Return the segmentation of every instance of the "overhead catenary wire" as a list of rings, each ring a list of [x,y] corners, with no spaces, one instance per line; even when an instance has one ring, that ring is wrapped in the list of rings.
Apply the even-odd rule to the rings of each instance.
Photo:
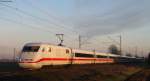
[[[38,26],[40,25],[36,26],[35,26],[28,24],[24,23],[20,21],[15,20],[15,18],[12,19],[8,18],[1,17],[1,20],[9,21],[10,22],[21,25],[21,26],[25,26],[27,29],[27,27],[31,29],[34,29],[35,31],[35,29],[39,31],[46,32],[51,34],[51,36],[55,36],[56,33],[57,33],[59,32],[54,32],[52,29],[48,29],[42,28],[44,26]],[[65,35],[65,39],[67,37],[67,42],[72,42],[73,40],[73,38],[68,37],[68,35]],[[0,9],[0,11],[1,11],[1,10]],[[3,11],[3,13],[4,13],[4,12]],[[18,14],[17,13],[17,15],[18,15]]]
[[[46,22],[50,24],[55,26],[55,29],[57,26],[57,30],[58,29],[61,30],[59,29],[65,30],[64,27],[57,24],[51,23],[51,21],[47,19],[39,17],[30,13],[18,8],[8,5],[1,3],[0,4],[4,6],[12,9],[23,14],[31,17],[35,19],[45,23]],[[71,33],[72,33],[72,32],[71,31]]]
[[[43,28],[35,27],[31,25],[20,22],[13,20],[2,17],[0,17],[1,20],[9,21],[10,22],[18,24],[22,26],[30,27],[32,29],[36,29],[37,31],[37,28],[40,32],[42,29],[42,33],[43,31],[46,32],[53,33],[54,35],[54,33],[48,30],[44,30]]]
[[[46,30],[42,28],[37,27],[27,24],[20,22],[10,19],[4,18],[5,17],[0,17],[0,20],[6,20],[4,21],[15,23],[19,25],[27,27],[31,29],[40,31],[46,33],[44,32],[49,33],[50,33],[51,36],[55,36],[55,32],[49,31],[51,30]],[[67,40],[71,42],[73,40]]]
[[[37,5],[35,5],[30,1],[28,0],[24,1],[28,3],[27,4],[31,6],[31,7],[40,11],[40,12],[45,14],[51,18],[55,19],[57,22],[62,22],[63,21],[59,18],[50,14],[50,13],[42,9]],[[77,34],[78,34],[78,32],[68,27],[62,26],[66,24],[62,23],[64,24],[61,23],[61,25],[58,25],[73,32]],[[60,24],[60,23],[59,23],[59,24]]]
[[[35,16],[29,13],[23,11],[17,8],[8,5],[0,3],[1,4],[14,10],[18,11],[26,15],[36,18],[36,19],[40,19],[41,20],[41,18],[40,17]],[[72,38],[70,38],[71,40]],[[55,33],[55,34],[57,34]],[[23,24],[23,23],[22,23]],[[52,30],[52,29],[51,29]],[[45,30],[44,30],[45,31]],[[47,30],[46,30],[47,31]],[[49,31],[50,32],[50,31]],[[52,32],[52,31],[51,31]],[[72,36],[71,36],[72,37]],[[72,41],[72,40],[71,41]]]

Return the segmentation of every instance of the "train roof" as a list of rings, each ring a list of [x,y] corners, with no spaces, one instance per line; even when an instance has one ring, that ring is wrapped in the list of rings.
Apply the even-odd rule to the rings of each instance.
[[[54,47],[58,47],[68,49],[70,47],[60,46],[49,43],[28,43],[24,45],[27,46],[37,46],[48,45]]]
[[[73,52],[77,53],[81,53],[90,54],[94,54],[94,52],[90,51],[77,49],[73,49]]]
[[[94,54],[94,51],[81,50],[77,49],[73,49],[74,52],[77,53],[92,54]],[[107,53],[95,52],[96,55],[108,56],[115,57],[120,57],[120,55],[110,54],[112,53]]]
[[[137,58],[135,57],[125,56],[121,56],[119,57],[128,58]]]
[[[120,57],[120,55],[117,55],[109,53],[97,53],[97,55],[100,55],[112,57]]]
[[[24,45],[27,46],[34,46],[47,45],[53,45],[49,43],[28,43]]]

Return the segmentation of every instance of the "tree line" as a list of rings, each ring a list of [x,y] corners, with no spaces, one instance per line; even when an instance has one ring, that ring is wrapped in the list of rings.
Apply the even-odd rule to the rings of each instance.
[[[109,50],[109,54],[110,53],[118,55],[121,55],[121,53],[117,46],[115,45],[110,45],[108,49]],[[146,61],[150,66],[150,51],[148,54],[148,57],[146,57]],[[133,55],[130,53],[126,53],[126,56],[132,57]],[[137,57],[138,59],[139,56],[137,54],[133,57]],[[143,56],[142,58],[144,58]]]
[[[118,55],[122,55],[121,54],[120,48],[119,50],[118,47],[115,45],[113,44],[111,45],[110,45],[108,49],[109,50],[109,54],[110,53]],[[133,55],[130,53],[126,53],[126,56],[132,57]],[[136,54],[133,56],[138,58],[139,56]]]

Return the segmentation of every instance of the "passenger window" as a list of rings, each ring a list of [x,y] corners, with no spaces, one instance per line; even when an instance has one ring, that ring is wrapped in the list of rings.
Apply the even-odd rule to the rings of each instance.
[[[51,52],[51,48],[49,48],[48,52]]]
[[[67,48],[66,51],[67,55],[69,52],[69,50]]]
[[[45,52],[45,49],[43,47],[42,52]]]

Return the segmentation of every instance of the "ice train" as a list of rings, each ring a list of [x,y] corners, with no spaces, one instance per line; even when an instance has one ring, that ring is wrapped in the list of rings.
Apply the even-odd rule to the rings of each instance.
[[[124,62],[128,62],[135,61],[133,62],[141,61],[141,59],[139,59],[131,57],[121,56],[113,54],[105,53],[99,53],[94,51],[90,51],[74,49],[66,47],[53,45],[52,44],[42,43],[29,43],[25,44],[22,50],[21,54],[19,58],[19,66],[23,68],[32,69],[39,69],[43,67],[43,66],[50,65],[59,65],[76,64],[90,64],[103,63],[107,63]]]

